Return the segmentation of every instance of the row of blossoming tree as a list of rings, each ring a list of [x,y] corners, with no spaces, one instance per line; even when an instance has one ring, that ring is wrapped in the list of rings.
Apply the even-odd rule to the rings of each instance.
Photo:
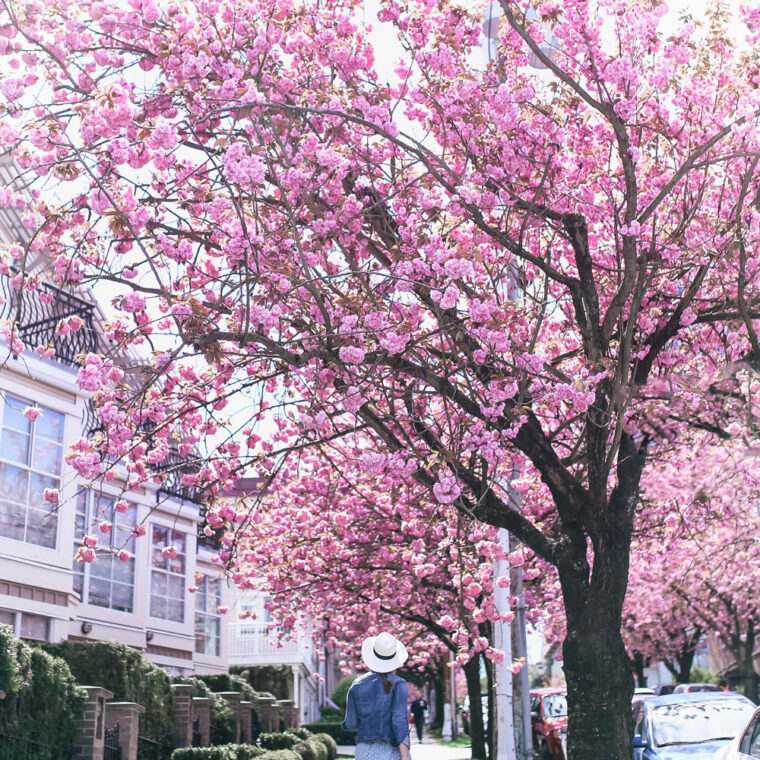
[[[106,328],[114,355],[87,356],[79,380],[95,397],[104,431],[75,445],[69,461],[86,481],[121,459],[133,485],[157,478],[172,446],[208,445],[207,461],[185,480],[220,499],[252,465],[275,472],[286,461],[337,443],[359,463],[367,456],[387,489],[417,482],[440,513],[451,511],[512,532],[539,560],[556,568],[567,625],[563,648],[570,715],[569,756],[621,760],[631,756],[631,669],[620,631],[642,476],[663,449],[676,459],[691,448],[693,428],[715,437],[745,424],[751,405],[749,378],[758,355],[758,138],[760,5],[749,1],[740,12],[747,38],[740,51],[729,36],[727,12],[717,9],[703,26],[669,20],[662,0],[575,0],[542,3],[528,16],[528,0],[502,0],[497,57],[478,71],[472,53],[481,40],[481,13],[453,0],[385,1],[376,21],[397,39],[402,54],[390,83],[378,76],[358,0],[204,0],[200,2],[4,0],[0,17],[0,54],[12,73],[2,81],[1,146],[12,153],[35,198],[24,212],[30,235],[2,252],[2,270],[31,298],[46,275],[62,286],[110,287],[116,312]],[[128,384],[113,360],[133,345],[153,355]],[[13,320],[2,328],[13,353],[25,350]],[[559,44],[550,57],[540,44],[548,24]],[[518,511],[510,489],[519,484],[531,496]],[[25,207],[26,197],[6,189],[2,203]],[[256,427],[266,417],[279,425],[273,437]],[[232,527],[246,519],[225,506]],[[527,66],[529,55],[547,68],[545,74]]]

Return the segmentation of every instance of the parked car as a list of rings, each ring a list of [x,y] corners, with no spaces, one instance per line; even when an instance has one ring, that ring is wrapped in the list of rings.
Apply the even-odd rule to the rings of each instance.
[[[740,731],[729,745],[718,752],[715,756],[714,760],[743,760],[746,758],[760,758],[760,709],[757,709],[749,721],[744,730]]]
[[[634,716],[633,760],[713,760],[715,753],[729,743],[745,726],[755,710],[754,704],[746,698],[734,693],[697,692],[676,694],[642,700],[636,706]]]
[[[462,727],[463,731],[469,735],[470,733],[470,702],[468,694],[464,699],[461,707],[459,710]],[[484,732],[487,732],[488,728],[488,699],[487,695],[481,695],[481,705],[483,718]]]
[[[676,694],[691,693],[702,692],[715,692],[719,691],[719,687],[717,685],[708,683],[680,683],[675,686],[673,693]]]
[[[566,690],[562,688],[544,688],[531,691],[531,718],[534,749],[538,751],[542,760],[565,760],[564,746],[567,726],[567,707]]]
[[[675,684],[661,684],[654,688],[656,696],[664,696],[673,693],[675,688]]]
[[[638,687],[634,689],[634,693],[633,698],[635,699],[640,697],[655,696],[655,692],[654,689],[646,687]]]

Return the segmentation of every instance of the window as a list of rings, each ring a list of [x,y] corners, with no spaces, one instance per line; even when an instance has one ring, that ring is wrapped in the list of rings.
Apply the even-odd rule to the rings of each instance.
[[[157,618],[179,622],[184,622],[185,573],[186,534],[175,530],[154,524],[151,533],[151,577],[150,616]]]
[[[220,641],[221,619],[217,609],[221,602],[221,587],[219,579],[202,574],[201,579],[197,584],[197,590],[195,594],[195,653],[214,656],[220,656]]]
[[[57,537],[57,515],[45,501],[43,496],[45,489],[59,489],[63,457],[64,415],[44,407],[35,406],[42,414],[33,422],[24,417],[23,410],[32,404],[6,394],[2,411],[2,431],[0,438],[0,536],[55,549]]]
[[[99,532],[99,546],[111,548],[111,554],[98,554],[92,563],[74,562],[74,589],[80,596],[82,602],[101,607],[133,613],[135,574],[134,545],[133,529],[136,522],[137,513],[135,505],[128,505],[125,511],[120,512],[115,509],[117,498],[98,493],[80,491],[77,498],[75,528],[75,548],[80,547],[83,534],[98,531],[97,524],[108,521],[112,526],[110,533],[106,534]],[[127,561],[120,560],[117,553],[124,549],[133,556]]]
[[[0,609],[0,624],[10,625],[13,629],[16,636],[23,639],[39,641],[49,641],[49,627],[50,619],[45,616],[10,610]]]

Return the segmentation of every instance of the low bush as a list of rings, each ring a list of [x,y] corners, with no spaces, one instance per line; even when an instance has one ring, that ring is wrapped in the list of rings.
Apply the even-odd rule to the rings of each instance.
[[[336,740],[330,735],[326,733],[318,733],[314,734],[313,738],[322,742],[326,747],[328,755],[328,760],[336,760],[338,751]]]
[[[301,760],[299,754],[291,749],[282,749],[280,750],[268,751],[259,756],[259,760]]]
[[[248,744],[228,744],[220,746],[200,747],[190,747],[175,749],[171,756],[170,760],[254,760],[264,755],[266,751],[256,746]]]
[[[146,708],[141,720],[141,735],[156,741],[166,749],[170,747],[173,723],[173,693],[171,687],[171,678],[167,672],[144,657],[139,650],[121,643],[102,641],[64,641],[41,645],[44,650],[65,660],[78,683],[82,685],[93,685],[105,688],[114,693],[113,701],[135,702]]]
[[[285,733],[291,734],[297,737],[298,739],[303,740],[307,739],[312,736],[312,732],[304,728],[300,727],[290,728],[286,729]]]
[[[9,626],[0,626],[0,689],[5,693],[0,701],[0,733],[20,742],[19,752],[28,760],[53,760],[62,752],[67,753],[73,742],[75,721],[80,717],[86,694],[78,687],[66,662],[17,639]],[[27,741],[40,743],[26,746]]]
[[[291,733],[263,733],[258,736],[257,745],[267,750],[272,750],[289,749],[299,742],[299,738]]]
[[[339,745],[356,745],[356,733],[343,729],[342,723],[338,722],[331,723],[325,722],[316,722],[318,723],[305,724],[303,727],[315,734],[322,733],[329,735]]]

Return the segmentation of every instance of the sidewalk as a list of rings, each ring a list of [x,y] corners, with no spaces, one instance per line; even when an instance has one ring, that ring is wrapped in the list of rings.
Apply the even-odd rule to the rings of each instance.
[[[440,744],[428,737],[424,737],[422,744],[417,743],[416,738],[412,740],[412,744],[410,750],[410,756],[411,760],[469,760],[471,757],[471,749],[469,746],[461,747],[447,747]],[[355,757],[355,746],[338,746],[338,756],[351,757]]]

